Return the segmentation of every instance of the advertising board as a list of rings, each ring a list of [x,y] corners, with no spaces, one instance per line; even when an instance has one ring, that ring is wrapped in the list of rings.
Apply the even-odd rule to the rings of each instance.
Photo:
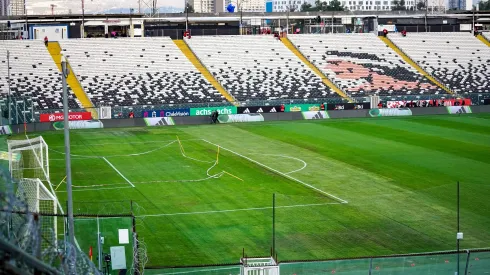
[[[271,113],[284,112],[281,110],[281,106],[251,106],[249,107],[237,107],[237,113],[240,114],[260,113]]]
[[[53,113],[51,114],[40,114],[40,122],[48,122],[63,121],[64,117],[63,113]],[[81,120],[91,120],[92,116],[90,112],[69,112],[69,119],[70,121]]]

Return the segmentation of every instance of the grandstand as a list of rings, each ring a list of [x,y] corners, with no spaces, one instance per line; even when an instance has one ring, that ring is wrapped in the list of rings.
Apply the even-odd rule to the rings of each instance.
[[[3,95],[8,95],[8,88],[7,51],[10,51],[10,74],[11,78],[10,83],[12,97],[30,97],[33,101],[33,106],[35,110],[62,109],[62,90],[61,77],[55,64],[48,53],[44,44],[38,41],[8,41],[2,40],[0,43],[0,50],[2,53],[0,56],[0,90]],[[69,97],[69,108],[79,108],[81,105],[77,98],[70,94]]]
[[[270,36],[196,36],[186,40],[192,50],[227,91],[239,101],[260,100],[290,99],[325,98],[336,98],[340,96],[323,84],[320,78],[278,40]]]
[[[224,97],[200,74],[192,64],[177,47],[170,38],[142,38],[138,39],[106,39],[70,40],[60,42],[62,53],[66,55],[84,90],[95,105],[120,106],[168,104],[212,102],[221,102],[225,101]]]
[[[490,58],[490,52],[487,46],[478,40],[470,32],[462,32],[460,33],[409,33],[406,37],[396,34],[390,34],[389,39],[400,48],[412,59],[425,70],[430,74],[440,80],[456,93],[479,93],[488,92],[488,88],[490,76],[490,70],[489,66]]]
[[[359,33],[354,34],[314,35],[292,35],[288,37],[304,55],[314,64],[321,69],[323,73],[343,90],[354,96],[379,95],[383,96],[390,95],[405,95],[410,94],[415,95],[441,93],[442,89],[433,84],[408,64],[390,48],[385,45],[378,37],[370,33]]]

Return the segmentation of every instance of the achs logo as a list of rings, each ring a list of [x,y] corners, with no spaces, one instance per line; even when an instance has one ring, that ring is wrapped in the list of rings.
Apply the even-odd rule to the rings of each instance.
[[[49,121],[55,121],[56,120],[56,116],[54,114],[50,114],[52,115],[49,115]]]

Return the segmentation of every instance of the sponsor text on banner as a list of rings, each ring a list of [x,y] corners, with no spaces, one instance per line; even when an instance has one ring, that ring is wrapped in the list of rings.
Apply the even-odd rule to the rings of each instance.
[[[40,122],[51,122],[60,121],[64,120],[64,117],[63,113],[55,113],[51,114],[40,114]],[[91,120],[92,116],[90,112],[69,112],[69,119],[70,121],[81,120]]]

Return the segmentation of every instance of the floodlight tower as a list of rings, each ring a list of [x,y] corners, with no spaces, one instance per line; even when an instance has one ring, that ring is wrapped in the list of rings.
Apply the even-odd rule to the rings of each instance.
[[[156,17],[157,13],[157,0],[138,0],[139,12],[140,14],[144,14],[147,17]]]

